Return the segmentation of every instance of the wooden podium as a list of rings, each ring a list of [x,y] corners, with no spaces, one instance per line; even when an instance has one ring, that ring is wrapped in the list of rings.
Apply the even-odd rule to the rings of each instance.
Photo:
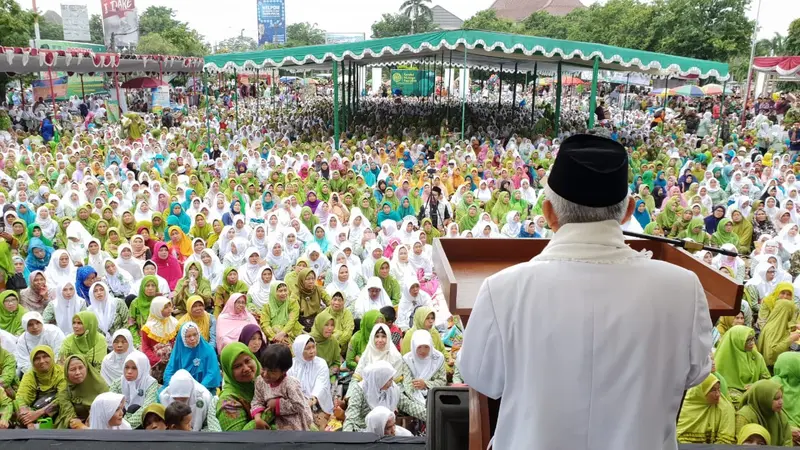
[[[527,261],[540,253],[550,241],[546,239],[474,239],[449,238],[433,240],[433,259],[435,271],[439,278],[443,292],[451,312],[460,316],[466,326],[479,289],[485,278],[510,266]],[[721,316],[732,316],[739,312],[744,289],[742,285],[694,257],[689,253],[665,243],[647,240],[634,239],[625,241],[635,251],[651,250],[653,259],[665,261],[685,268],[697,274],[705,291],[709,306],[711,322],[715,322]],[[486,450],[493,433],[500,401],[489,399],[470,388],[470,450]]]

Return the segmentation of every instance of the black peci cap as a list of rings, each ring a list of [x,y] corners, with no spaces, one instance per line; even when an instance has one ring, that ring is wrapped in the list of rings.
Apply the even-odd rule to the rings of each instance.
[[[552,191],[570,202],[589,207],[608,207],[621,202],[628,194],[628,156],[624,147],[616,141],[596,135],[578,134],[568,138],[560,145],[559,150],[547,182]]]

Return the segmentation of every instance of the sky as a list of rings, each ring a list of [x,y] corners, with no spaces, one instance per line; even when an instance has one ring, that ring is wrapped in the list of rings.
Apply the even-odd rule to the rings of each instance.
[[[150,6],[168,6],[177,11],[177,18],[188,23],[202,34],[210,44],[242,33],[253,38],[257,38],[256,10],[256,0],[134,0],[140,13]],[[318,27],[329,32],[364,32],[369,39],[372,23],[380,19],[382,14],[397,11],[404,0],[286,0],[286,19],[288,24],[303,22],[317,23]],[[771,38],[776,31],[785,35],[791,22],[800,16],[800,0],[762,0],[759,38]],[[464,20],[479,11],[488,8],[495,0],[433,0],[432,4],[438,4]],[[53,10],[60,13],[60,3],[88,5],[89,14],[100,13],[101,0],[23,0],[18,0],[24,8],[31,8],[34,1],[41,11]],[[759,0],[753,0],[754,5],[749,14],[752,20],[756,17],[755,6]],[[594,0],[580,0],[585,4],[591,4]]]

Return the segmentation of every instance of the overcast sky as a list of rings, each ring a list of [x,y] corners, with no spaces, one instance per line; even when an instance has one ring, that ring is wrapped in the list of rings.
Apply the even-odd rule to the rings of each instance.
[[[150,6],[158,5],[171,7],[177,11],[177,19],[188,22],[212,43],[239,34],[244,28],[244,35],[257,38],[256,11],[256,0],[134,0],[140,13]],[[397,11],[403,0],[286,0],[286,23],[306,22],[315,23],[321,28],[330,32],[364,32],[369,39],[372,23],[378,20],[382,13]],[[792,20],[800,17],[800,0],[762,0],[759,37],[772,37],[776,31],[785,35]],[[433,0],[433,4],[438,4],[463,19],[467,19],[477,12],[490,7],[494,0]],[[40,10],[53,10],[60,13],[60,3],[88,5],[90,14],[100,13],[101,0],[35,0]],[[32,8],[32,0],[17,0],[26,8]],[[755,18],[755,5],[749,16]],[[580,0],[585,4],[590,4],[593,0]],[[753,0],[754,6],[759,0]]]

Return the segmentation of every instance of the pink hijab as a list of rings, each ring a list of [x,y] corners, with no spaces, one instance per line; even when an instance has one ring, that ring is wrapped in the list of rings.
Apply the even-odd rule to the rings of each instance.
[[[152,259],[157,267],[157,274],[165,279],[168,283],[170,289],[174,290],[178,282],[183,275],[183,269],[181,264],[171,251],[165,260],[158,256],[158,253],[161,247],[167,247],[167,244],[161,241],[159,241],[154,244],[154,253]]]
[[[241,293],[232,293],[217,320],[216,337],[216,344],[219,354],[227,344],[238,341],[242,330],[247,324],[259,325],[252,314],[245,309],[240,315],[235,312],[235,302],[240,297],[246,297]]]

